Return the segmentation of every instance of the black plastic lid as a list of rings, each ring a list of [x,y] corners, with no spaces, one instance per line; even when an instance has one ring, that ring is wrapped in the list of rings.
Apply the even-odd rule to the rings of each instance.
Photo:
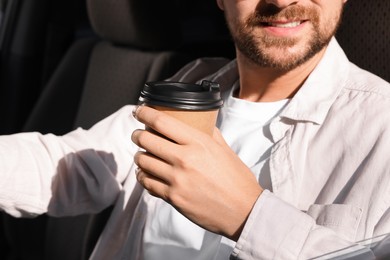
[[[148,82],[145,84],[140,96],[139,102],[147,105],[169,107],[184,110],[210,110],[219,109],[223,104],[221,97],[219,84],[205,80],[200,84],[193,84],[177,82],[160,81]]]

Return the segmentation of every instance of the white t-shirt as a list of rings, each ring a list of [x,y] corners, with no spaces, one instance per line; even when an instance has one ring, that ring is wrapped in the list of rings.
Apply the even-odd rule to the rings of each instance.
[[[270,178],[269,167],[262,167],[267,165],[271,148],[273,144],[269,128],[271,120],[280,113],[287,103],[288,99],[272,102],[252,102],[240,99],[234,97],[233,93],[237,87],[234,87],[225,100],[224,106],[220,111],[217,124],[226,141],[232,149],[251,170],[258,180],[263,189],[267,189],[272,191],[272,186]]]

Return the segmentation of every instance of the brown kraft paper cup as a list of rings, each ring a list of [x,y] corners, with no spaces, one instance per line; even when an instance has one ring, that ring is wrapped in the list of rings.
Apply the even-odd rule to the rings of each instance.
[[[220,89],[218,84],[210,81],[204,81],[200,84],[193,84],[174,82],[159,81],[146,83],[140,97],[139,102],[140,104],[149,106],[168,114],[173,117],[211,136],[213,133],[217,118],[219,109],[223,104],[220,94]]]
[[[211,136],[212,136],[216,122],[218,114],[218,110],[195,111],[181,110],[158,106],[152,106],[152,107],[169,115],[203,132]]]

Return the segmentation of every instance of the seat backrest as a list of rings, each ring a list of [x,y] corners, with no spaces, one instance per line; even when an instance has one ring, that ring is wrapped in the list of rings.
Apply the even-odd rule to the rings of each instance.
[[[44,35],[45,29],[44,25],[46,16],[46,0],[39,0],[34,3],[30,1],[1,1],[5,12],[1,20],[0,29],[0,121],[0,134],[10,134],[19,131],[33,104],[37,97],[37,93],[40,86],[40,69],[41,65],[40,60],[42,53],[42,47],[45,39]],[[30,33],[19,33],[23,31],[27,31]]]
[[[24,127],[22,131],[38,131],[42,133],[63,134],[77,127],[87,128],[115,111],[125,104],[136,103],[141,88],[146,81],[161,80],[170,76],[186,63],[207,51],[206,55],[213,55],[209,48],[214,46],[219,56],[222,50],[232,51],[230,43],[224,43],[223,49],[219,44],[222,39],[220,34],[214,33],[204,36],[198,26],[195,35],[189,35],[189,31],[185,28],[187,24],[196,25],[198,19],[208,19],[208,16],[197,16],[194,20],[180,12],[182,1],[172,0],[87,0],[89,18],[94,31],[98,37],[83,39],[74,43],[49,81]],[[19,259],[82,259],[87,257],[104,224],[108,209],[103,214],[61,218],[52,218],[44,215],[35,220],[15,219],[5,215],[5,227],[11,247],[15,249],[14,256]],[[207,11],[217,10],[216,4],[207,0],[197,0],[192,6],[213,7]],[[89,225],[88,234],[86,229],[92,218],[97,225]],[[216,19],[213,12],[210,19]],[[213,28],[213,24],[209,24],[209,28]],[[83,239],[87,233],[87,240]],[[221,13],[219,19],[223,19]],[[85,243],[87,248],[83,250]]]
[[[140,88],[145,81],[165,78],[173,73],[189,59],[184,54],[173,51],[179,46],[181,37],[180,30],[180,23],[172,19],[176,7],[173,0],[165,1],[163,5],[161,1],[151,0],[145,1],[123,0],[117,1],[97,0],[88,2],[88,12],[92,26],[99,39],[86,39],[73,45],[73,50],[67,55],[49,83],[33,111],[24,128],[25,131],[37,130],[41,132],[50,132],[58,134],[62,134],[80,126],[86,128],[112,113],[123,105],[135,102]],[[155,8],[161,11],[156,13]]]
[[[0,116],[0,134],[8,134],[21,131],[25,122],[49,77],[68,47],[75,39],[85,36],[80,29],[89,26],[86,14],[85,2],[78,0],[37,0],[33,1],[13,0],[0,0]],[[2,10],[5,14],[1,16]]]
[[[336,37],[340,44],[344,49],[349,59],[359,66],[383,78],[390,82],[390,28],[390,20],[389,16],[390,12],[390,1],[378,0],[362,1],[364,0],[349,0],[346,4],[342,22]]]

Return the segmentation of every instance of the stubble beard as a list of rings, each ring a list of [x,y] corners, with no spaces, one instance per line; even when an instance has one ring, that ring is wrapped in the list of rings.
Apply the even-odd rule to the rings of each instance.
[[[326,47],[336,32],[341,20],[341,10],[339,16],[334,18],[321,28],[320,19],[318,13],[315,9],[311,9],[298,6],[282,10],[280,12],[271,14],[266,12],[262,13],[257,12],[252,14],[243,24],[237,20],[232,20],[233,26],[230,28],[231,34],[238,50],[253,63],[261,67],[272,68],[284,71],[289,71],[305,63]],[[311,34],[307,36],[309,40],[305,40],[306,43],[297,50],[297,45],[300,44],[300,40],[296,38],[285,38],[272,36],[265,34],[255,34],[257,28],[267,22],[281,20],[280,18],[291,19],[296,17],[301,18],[307,18],[311,22],[313,30]],[[275,54],[275,50],[279,51],[278,55]]]

